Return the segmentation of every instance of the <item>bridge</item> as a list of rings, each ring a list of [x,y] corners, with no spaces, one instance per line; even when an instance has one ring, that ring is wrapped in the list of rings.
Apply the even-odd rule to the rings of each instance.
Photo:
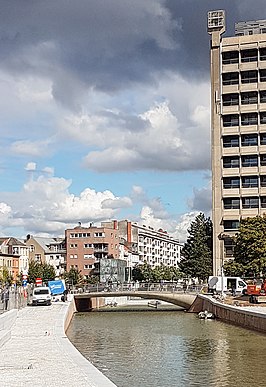
[[[150,299],[164,301],[178,306],[187,310],[191,307],[197,296],[197,293],[186,293],[170,292],[166,291],[162,292],[147,290],[136,290],[132,291],[124,290],[120,291],[97,292],[94,292],[78,294],[74,294],[75,303],[77,311],[80,312],[90,311],[94,308],[92,304],[92,299],[96,298],[105,298],[109,297],[113,298],[122,297],[138,297],[144,299]]]

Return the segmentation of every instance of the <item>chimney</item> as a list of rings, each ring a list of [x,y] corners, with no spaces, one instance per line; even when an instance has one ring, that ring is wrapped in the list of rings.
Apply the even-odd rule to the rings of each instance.
[[[130,243],[132,242],[132,226],[131,222],[127,222],[127,242]]]

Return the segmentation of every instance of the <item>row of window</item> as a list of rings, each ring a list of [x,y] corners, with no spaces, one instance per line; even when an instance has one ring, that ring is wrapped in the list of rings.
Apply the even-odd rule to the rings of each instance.
[[[71,233],[70,236],[70,238],[87,238],[91,236],[91,234],[89,233]],[[105,233],[101,232],[96,232],[92,235],[95,237],[105,237]]]
[[[239,105],[239,101],[243,105],[253,104],[257,104],[259,100],[261,104],[262,103],[266,103],[266,90],[262,90],[258,93],[257,91],[241,92],[239,96],[239,93],[233,93],[223,94],[222,97],[223,104],[224,106],[228,106]]]
[[[237,198],[239,197],[231,198],[224,198],[223,201],[224,205],[224,209],[238,209],[243,208],[241,209],[258,208],[266,208],[266,196],[262,196],[264,197],[247,197]],[[242,203],[242,208],[241,206]]]
[[[222,76],[222,82],[223,86],[234,85],[238,85],[239,83],[244,84],[254,83],[258,83],[258,81],[262,82],[266,82],[266,69],[263,69],[259,70],[250,70],[238,72],[233,72],[223,73]]]
[[[223,188],[226,189],[232,189],[236,188],[236,189],[240,188],[240,182],[242,188],[256,188],[260,186],[261,187],[266,187],[266,175],[263,175],[259,176],[242,176],[241,178],[237,176],[233,177],[224,177],[223,180]]]
[[[239,147],[240,143],[240,139],[241,141],[241,146],[258,146],[258,144],[262,145],[266,145],[266,133],[260,133],[260,135],[253,133],[255,134],[242,134],[240,138],[239,135],[231,135],[223,136],[223,148]]]
[[[239,63],[241,61],[242,63],[258,61],[258,59],[262,61],[266,60],[266,48],[264,47],[263,47],[258,50],[259,49],[244,49],[239,52],[240,51],[235,51],[223,52],[222,55],[222,65]]]
[[[260,155],[261,156],[255,155],[244,155],[240,157],[238,156],[229,156],[223,157],[223,168],[239,168],[240,166],[240,159],[241,161],[241,166],[244,167],[256,167],[260,165],[261,166],[266,166],[266,154]]]
[[[241,115],[237,114],[231,114],[223,115],[223,126],[226,127],[239,126],[240,123],[242,126],[253,125],[258,125],[258,123],[263,124],[261,125],[266,124],[266,112],[260,112],[259,115],[256,111],[251,113],[242,113]]]
[[[84,248],[93,248],[94,246],[94,244],[90,243],[84,243]],[[70,244],[70,248],[77,248],[78,246],[78,244],[74,243],[76,244]]]

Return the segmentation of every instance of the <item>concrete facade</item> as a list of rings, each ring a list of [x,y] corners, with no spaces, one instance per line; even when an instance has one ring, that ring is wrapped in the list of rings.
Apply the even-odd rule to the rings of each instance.
[[[239,228],[239,223],[242,218],[265,214],[266,210],[266,33],[266,21],[236,23],[236,36],[221,38],[225,30],[225,11],[210,11],[208,15],[208,31],[211,36],[211,130],[212,152],[212,210],[214,250],[214,275],[221,275],[224,262],[229,259],[233,258],[234,246],[234,238]]]
[[[118,222],[119,234],[126,242],[130,246],[133,253],[139,257],[139,263],[148,262],[153,268],[162,264],[167,266],[178,267],[181,257],[181,250],[183,246],[179,241],[171,237],[166,231],[161,229],[157,230],[151,227],[135,223],[125,220]]]

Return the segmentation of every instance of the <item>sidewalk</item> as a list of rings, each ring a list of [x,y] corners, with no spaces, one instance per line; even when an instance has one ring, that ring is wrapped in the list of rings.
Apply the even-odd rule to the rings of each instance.
[[[97,369],[78,352],[65,335],[63,328],[64,317],[68,307],[68,303],[63,303],[54,303],[50,306],[27,307],[18,311],[18,316],[11,330],[11,338],[4,346],[0,348],[0,361],[1,387],[20,387],[24,386],[47,387],[63,386],[80,387],[110,387],[115,385],[110,381]]]

